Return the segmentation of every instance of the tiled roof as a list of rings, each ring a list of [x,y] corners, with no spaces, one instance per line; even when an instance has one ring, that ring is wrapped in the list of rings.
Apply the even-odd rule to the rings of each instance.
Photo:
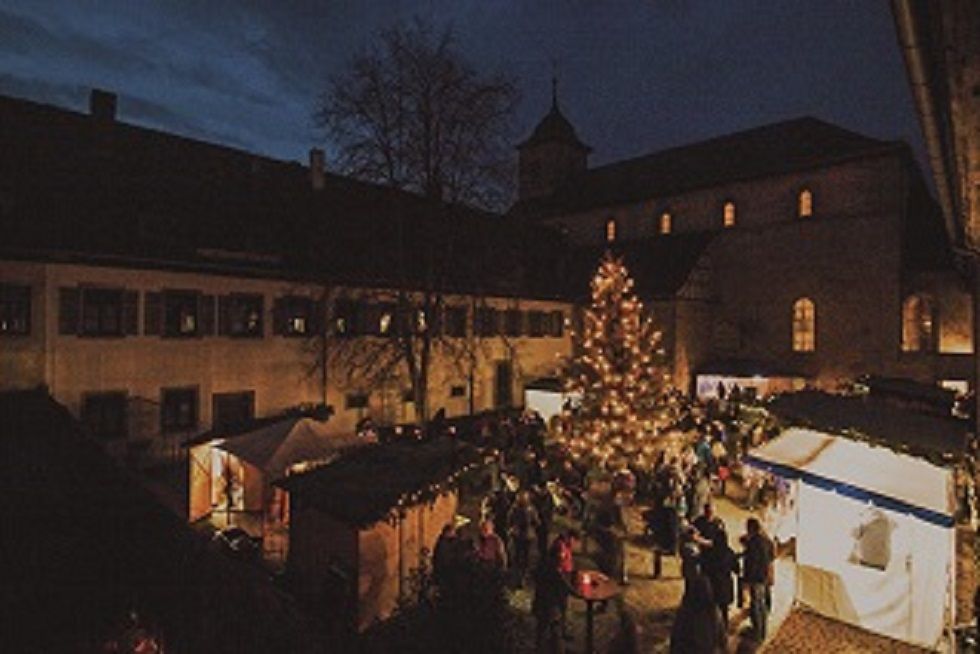
[[[567,143],[587,151],[591,149],[580,140],[574,128],[560,110],[556,101],[550,110],[534,129],[530,137],[518,146],[520,148],[552,142]]]
[[[0,471],[6,483],[2,508],[6,527],[0,530],[0,548],[9,563],[4,572],[4,589],[19,601],[5,603],[2,641],[4,652],[62,652],[105,651],[100,643],[120,634],[129,611],[135,609],[166,638],[167,651],[206,652],[323,652],[324,644],[310,620],[259,569],[238,563],[207,547],[207,540],[162,505],[104,453],[62,406],[42,392],[0,392]]]
[[[523,201],[514,207],[516,214],[545,217],[628,203],[761,176],[783,174],[853,157],[888,151],[902,146],[898,143],[873,139],[812,117],[803,118],[777,123],[590,169],[561,186],[550,196]]]
[[[660,236],[639,240],[619,242],[612,244],[578,248],[569,255],[563,272],[568,296],[581,300],[588,300],[590,283],[606,250],[611,250],[613,254],[621,257],[635,283],[636,294],[643,299],[660,299],[673,297],[688,280],[710,242],[715,238],[716,234],[708,232],[695,232]]]
[[[312,506],[350,525],[363,527],[387,518],[391,510],[401,508],[400,499],[416,493],[424,495],[417,503],[432,500],[432,486],[441,486],[463,469],[476,463],[479,457],[475,448],[446,437],[439,437],[425,441],[405,440],[366,446],[351,452],[332,463],[304,473],[289,476],[276,483],[301,501],[303,506]]]
[[[519,240],[502,217],[466,207],[435,205],[417,195],[326,173],[323,189],[313,190],[307,166],[276,160],[239,150],[28,101],[0,96],[0,227],[4,236],[0,249],[5,255],[151,267],[182,267],[235,274],[269,275],[356,284],[418,287],[431,281],[443,290],[513,295],[523,288],[522,261],[530,245],[527,230]]]

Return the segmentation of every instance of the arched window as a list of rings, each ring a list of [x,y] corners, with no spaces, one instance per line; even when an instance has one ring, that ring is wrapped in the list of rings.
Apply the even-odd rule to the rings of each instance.
[[[723,208],[723,224],[725,228],[734,227],[736,220],[736,207],[734,201],[726,201]]]
[[[800,191],[798,199],[798,214],[800,218],[807,218],[812,216],[813,212],[813,197],[812,193],[809,189],[805,188]]]
[[[672,233],[672,214],[668,211],[664,211],[660,217],[659,230],[660,234],[665,235]]]
[[[909,295],[902,304],[902,333],[901,350],[907,352],[933,351],[934,347],[934,317],[933,304],[930,297],[923,295]]]
[[[615,241],[617,237],[617,225],[615,219],[609,219],[606,224],[605,229],[605,235],[606,241],[611,243]]]
[[[794,352],[813,352],[815,348],[815,305],[811,299],[803,297],[796,300],[793,305],[792,324],[792,348]]]

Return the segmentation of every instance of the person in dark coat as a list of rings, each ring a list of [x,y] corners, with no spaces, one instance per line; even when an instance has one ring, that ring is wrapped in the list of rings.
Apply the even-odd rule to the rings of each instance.
[[[508,522],[513,548],[513,569],[518,585],[523,586],[527,573],[530,560],[531,543],[535,536],[540,520],[536,510],[530,500],[530,494],[526,491],[522,491],[512,507],[508,517]]]
[[[452,523],[448,523],[444,527],[438,538],[433,550],[432,562],[433,566],[433,580],[438,585],[444,582],[448,571],[460,559],[459,542],[455,527]]]
[[[702,555],[701,560],[702,570],[711,583],[715,601],[719,609],[725,629],[728,630],[728,623],[729,609],[734,599],[734,582],[733,575],[738,575],[740,566],[736,555],[729,544],[727,532],[722,528],[714,531],[711,547],[707,548]]]
[[[551,567],[546,559],[542,559],[537,567],[535,589],[532,604],[532,613],[536,620],[536,651],[540,654],[560,654],[565,651],[563,633],[563,610],[564,582],[560,577],[556,577],[556,571]]]
[[[725,630],[712,591],[710,581],[702,574],[691,579],[686,589],[680,606],[676,614],[670,637],[670,654],[719,654],[725,652],[727,647]]]
[[[552,496],[548,489],[542,484],[534,489],[532,497],[532,502],[539,518],[535,535],[538,551],[538,562],[546,560],[548,551],[550,531],[553,520],[555,507]]]
[[[772,542],[763,532],[758,519],[749,517],[746,524],[747,534],[742,538],[743,550],[743,581],[750,594],[750,615],[754,638],[760,643],[765,640],[769,610],[769,587],[773,582],[774,547]]]

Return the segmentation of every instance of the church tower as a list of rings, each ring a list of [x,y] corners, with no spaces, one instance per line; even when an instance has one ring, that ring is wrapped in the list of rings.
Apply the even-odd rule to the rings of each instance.
[[[560,111],[557,96],[557,79],[552,79],[552,105],[550,111],[538,124],[529,138],[518,145],[518,199],[522,200],[549,195],[563,182],[577,174],[585,171],[587,167],[587,158],[592,149],[580,141],[573,127]]]

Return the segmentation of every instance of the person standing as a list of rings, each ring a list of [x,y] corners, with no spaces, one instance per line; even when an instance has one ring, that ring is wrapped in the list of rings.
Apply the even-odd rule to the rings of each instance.
[[[742,537],[743,550],[743,582],[749,593],[749,609],[753,635],[760,644],[766,637],[767,622],[770,609],[769,588],[772,582],[772,568],[774,560],[774,545],[762,531],[760,521],[754,517],[748,519],[746,525],[746,534]]]
[[[523,587],[529,564],[531,544],[540,522],[537,512],[530,501],[530,497],[528,491],[522,491],[511,509],[508,518],[508,522],[513,545],[513,570],[519,586]]]
[[[560,613],[560,620],[562,635],[566,638],[570,637],[567,627],[567,613],[568,597],[571,591],[574,578],[574,559],[573,550],[580,540],[579,531],[572,529],[568,529],[560,534],[555,540],[549,550],[543,576],[546,582],[550,584]]]
[[[729,545],[728,535],[723,527],[713,532],[711,547],[707,548],[702,555],[702,569],[711,584],[715,602],[719,609],[724,627],[727,633],[729,610],[734,598],[733,575],[738,575],[740,566],[736,555]]]
[[[548,551],[550,531],[553,520],[555,507],[553,498],[546,485],[542,484],[533,490],[532,501],[538,516],[538,522],[535,535],[538,552],[538,563],[546,560]]]
[[[446,581],[449,570],[458,562],[459,544],[456,529],[453,523],[449,523],[444,526],[438,538],[433,551],[432,561],[433,571],[432,569],[433,579],[437,585],[441,585]]]
[[[701,574],[692,579],[686,588],[671,631],[669,654],[717,654],[726,650],[726,634],[714,599],[711,585],[708,579]]]
[[[506,570],[507,566],[507,557],[506,548],[502,540],[495,531],[493,522],[489,521],[484,521],[481,525],[481,531],[476,548],[476,556],[478,560],[497,570],[502,571]]]

